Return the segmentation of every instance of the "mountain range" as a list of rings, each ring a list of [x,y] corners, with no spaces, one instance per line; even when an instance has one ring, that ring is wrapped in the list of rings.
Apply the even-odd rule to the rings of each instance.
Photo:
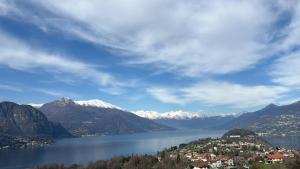
[[[274,104],[271,104],[260,110],[252,112],[245,113],[233,119],[224,125],[222,126],[229,129],[238,127],[242,128],[247,128],[259,133],[267,135],[300,135],[300,101],[291,104],[279,106]]]
[[[160,112],[152,111],[148,111],[141,110],[137,111],[133,111],[133,113],[141,117],[144,117],[150,119],[178,119],[176,120],[183,119],[187,119],[198,118],[207,117],[207,114],[198,112],[188,112],[180,110],[176,111]]]
[[[142,111],[134,112],[141,116],[146,117],[155,121],[155,122],[170,126],[176,128],[201,129],[223,129],[246,128],[252,130],[263,135],[283,136],[286,135],[300,135],[300,101],[291,104],[279,106],[274,104],[271,104],[258,111],[242,113],[243,114],[224,115],[210,116],[204,113],[191,113],[187,112],[177,111],[162,113]]]
[[[218,129],[219,127],[220,126],[225,124],[231,120],[236,116],[232,115],[210,115],[209,113],[197,112],[189,112],[178,110],[180,111],[172,111],[160,113],[155,111],[136,111],[132,112],[142,117],[144,117],[152,120],[158,123],[173,127],[179,129]]]
[[[169,126],[179,129],[222,129],[222,125],[224,125],[226,124],[233,119],[234,119],[234,116],[230,115],[226,116],[220,116],[200,117],[183,119],[172,119],[168,118],[160,119],[153,119],[155,122]]]
[[[44,104],[39,108],[50,120],[61,123],[66,129],[76,136],[90,135],[113,134],[121,134],[128,133],[143,132],[165,130],[171,130],[172,128],[164,125],[156,123],[150,120],[136,115],[111,104],[104,102],[100,100],[76,101],[66,98],[61,99],[57,100]]]
[[[89,135],[114,134],[119,134],[154,131],[165,130],[171,130],[175,129],[139,116],[124,110],[116,106],[100,100],[74,101],[67,98],[63,98],[45,104],[23,105],[5,101],[0,103],[0,148],[12,147],[14,148],[23,147],[29,145],[39,145],[48,144],[59,138]]]
[[[25,105],[21,105],[11,102],[0,102],[0,139],[9,140],[15,137],[23,138],[26,137],[48,137],[53,139],[65,137],[91,135],[114,134],[120,134],[142,132],[179,129],[181,128],[194,129],[222,129],[247,128],[263,135],[300,135],[300,102],[296,102],[288,105],[280,106],[271,104],[262,109],[257,111],[244,113],[240,115],[222,115],[210,116],[204,113],[192,113],[181,111],[176,111],[161,113],[150,111],[137,111],[132,113],[112,104],[97,99],[76,101],[68,98],[63,98],[44,104]]]

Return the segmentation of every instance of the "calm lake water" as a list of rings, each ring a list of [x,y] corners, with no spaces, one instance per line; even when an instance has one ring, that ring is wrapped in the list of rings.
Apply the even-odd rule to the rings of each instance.
[[[288,148],[300,150],[300,136],[288,136],[284,137],[265,137],[265,139],[275,146],[283,147]]]
[[[37,165],[53,163],[62,163],[67,165],[75,163],[80,164],[84,164],[101,159],[107,159],[119,155],[144,154],[155,154],[156,152],[172,146],[178,145],[182,143],[186,143],[200,138],[213,137],[221,137],[225,131],[192,130],[178,130],[176,131],[169,131],[145,133],[141,133],[125,135],[105,136],[101,136],[77,138],[58,140],[55,144],[41,148],[26,149],[20,150],[5,150],[0,151],[0,169],[23,169],[27,167],[32,167]]]
[[[182,143],[186,143],[200,138],[213,137],[221,137],[226,131],[206,130],[178,130],[176,131],[170,131],[146,133],[142,133],[125,135],[105,136],[101,136],[77,138],[58,140],[55,144],[41,148],[37,148],[20,150],[5,150],[0,151],[0,169],[23,169],[28,167],[32,167],[37,165],[53,163],[61,163],[68,165],[75,163],[80,164],[84,164],[101,159],[107,159],[119,155],[142,154],[155,154],[156,152],[172,146],[178,145]],[[268,137],[267,140],[277,146],[288,147],[298,149],[300,149],[300,137]]]

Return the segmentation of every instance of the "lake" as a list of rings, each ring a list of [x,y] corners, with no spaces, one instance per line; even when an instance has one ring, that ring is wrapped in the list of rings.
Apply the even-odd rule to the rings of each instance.
[[[22,169],[28,167],[32,167],[37,165],[53,163],[62,163],[68,165],[75,163],[80,164],[86,164],[92,161],[103,159],[108,159],[115,156],[120,155],[143,154],[155,154],[159,151],[169,147],[192,141],[200,138],[213,137],[221,137],[226,131],[208,130],[177,130],[175,131],[167,131],[144,133],[140,133],[124,135],[104,136],[99,136],[76,138],[58,140],[55,144],[39,148],[24,149],[16,150],[4,150],[0,151],[0,169]]]
[[[275,146],[283,147],[288,148],[300,150],[300,136],[287,136],[283,137],[277,136],[273,136],[275,137],[264,137],[265,139],[266,140]]]
[[[86,164],[92,161],[103,159],[108,159],[115,156],[120,155],[143,154],[155,154],[159,151],[169,147],[192,141],[200,138],[213,137],[220,137],[227,131],[211,130],[177,130],[175,131],[168,131],[145,133],[140,133],[124,135],[104,136],[99,136],[76,138],[58,140],[56,143],[45,147],[37,148],[14,150],[4,150],[0,151],[0,169],[23,169],[27,167],[32,167],[37,165],[53,163],[61,163],[68,165],[75,163],[80,164]],[[265,137],[269,142],[277,146],[287,147],[291,148],[300,149],[300,136],[296,137]]]

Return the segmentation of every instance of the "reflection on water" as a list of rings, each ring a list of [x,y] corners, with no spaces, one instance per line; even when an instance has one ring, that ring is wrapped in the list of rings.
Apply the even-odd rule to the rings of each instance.
[[[103,159],[107,159],[119,155],[142,154],[154,154],[158,151],[169,147],[201,138],[210,137],[220,137],[225,131],[192,130],[191,130],[179,130],[175,131],[170,131],[134,134],[127,135],[105,136],[85,137],[81,138],[65,139],[57,141],[56,143],[47,147],[21,150],[12,150],[0,151],[0,169],[17,169],[35,166],[35,165],[53,163],[62,163],[67,165],[75,163],[82,164],[86,164],[92,161]]]

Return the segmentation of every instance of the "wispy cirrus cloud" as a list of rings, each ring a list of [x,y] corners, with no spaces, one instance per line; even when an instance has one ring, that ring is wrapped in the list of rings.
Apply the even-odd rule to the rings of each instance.
[[[0,49],[1,53],[0,58],[0,64],[8,66],[10,68],[23,71],[46,71],[52,73],[56,76],[60,74],[67,74],[72,76],[76,78],[80,78],[82,80],[87,80],[95,83],[101,86],[117,86],[122,83],[120,83],[110,74],[95,68],[95,66],[88,64],[70,57],[59,54],[48,52],[41,49],[36,48],[29,45],[25,42],[10,35],[0,30]]]
[[[193,77],[199,83],[178,88],[158,87],[150,87],[146,90],[151,96],[164,103],[179,104],[183,105],[195,101],[203,103],[218,105],[227,105],[235,107],[252,107],[267,104],[276,100],[284,93],[289,91],[286,87],[292,88],[300,85],[297,77],[299,64],[295,47],[299,46],[300,31],[300,1],[288,0],[262,0],[244,1],[236,0],[220,1],[190,0],[186,1],[174,0],[159,1],[127,0],[121,2],[116,0],[106,1],[46,0],[42,1],[32,0],[16,3],[2,0],[0,3],[1,15],[17,17],[33,22],[45,31],[54,30],[73,38],[80,39],[102,46],[108,47],[122,56],[127,64],[145,65],[156,72],[170,72],[174,75]],[[86,63],[56,54],[47,53],[39,49],[34,49],[21,41],[8,39],[9,45],[3,47],[8,55],[0,57],[0,64],[4,64],[12,68],[22,70],[31,70],[41,68],[46,71],[57,71],[68,74],[78,78],[95,82],[103,87],[100,91],[118,95],[124,91],[118,87],[124,85],[107,73],[102,71]],[[271,79],[266,79],[271,85],[257,85],[253,86],[237,84],[233,82],[211,81],[201,81],[197,78],[206,75],[210,79],[214,79],[215,75],[231,74],[243,71],[254,67],[263,60],[278,54],[280,55],[274,66],[268,66]],[[14,46],[21,52],[5,49],[9,46]],[[13,56],[11,62],[6,62],[9,55]],[[0,44],[5,45],[4,40],[0,40]],[[29,57],[29,55],[39,56],[35,58]],[[282,20],[282,16],[287,16],[287,18]],[[6,35],[0,37],[5,39]],[[21,57],[21,53],[26,57]]]
[[[118,87],[109,87],[107,88],[100,88],[99,91],[105,93],[107,93],[111,95],[120,95],[126,92],[126,90],[122,88]]]
[[[65,1],[46,0],[42,1],[32,0],[26,3],[49,15],[35,14],[34,15],[24,8],[24,17],[29,17],[42,28],[51,29],[57,29],[63,32],[99,45],[103,45],[121,51],[130,55],[130,59],[128,63],[135,64],[149,64],[163,71],[174,72],[178,73],[183,76],[197,76],[205,74],[224,74],[241,71],[252,67],[263,59],[268,57],[269,44],[275,24],[282,11],[289,7],[279,0],[275,1],[266,0],[242,1],[235,0],[223,1],[211,1],[197,0],[183,1],[177,0],[157,1],[159,0],[149,1],[131,0],[122,2],[114,0],[110,1],[77,1],[73,0]],[[294,3],[292,1],[287,4]]]
[[[69,92],[62,90],[49,89],[43,88],[37,88],[33,89],[33,88],[30,90],[37,92],[51,96],[56,97],[60,97],[58,98],[62,97],[77,98],[81,97],[80,96],[79,94],[73,92]]]
[[[193,102],[200,102],[213,105],[224,105],[231,106],[237,108],[251,108],[268,104],[273,102],[277,100],[283,94],[289,91],[287,88],[278,86],[249,86],[226,82],[216,81],[206,81],[187,87],[179,88],[164,88],[158,87],[148,90],[148,93],[160,101],[166,103],[181,104],[185,104]]]
[[[0,89],[8,90],[17,92],[21,92],[24,90],[22,88],[11,85],[5,84],[0,84]]]
[[[277,48],[284,51],[271,67],[269,73],[271,77],[273,82],[292,88],[300,88],[300,40],[299,42],[300,36],[300,3],[298,3],[293,6],[289,6],[290,11],[292,11],[291,16],[291,20],[284,30],[282,36],[284,37],[277,44]]]
[[[272,77],[274,82],[282,85],[296,88],[300,88],[300,51],[296,52],[295,52],[285,55],[287,56],[282,57],[276,61],[276,63],[272,66],[272,70],[270,73],[270,74]]]
[[[149,94],[158,100],[164,103],[169,103],[182,105],[186,103],[186,100],[183,98],[178,97],[175,93],[175,91],[168,89],[170,88],[162,87],[151,87],[153,88],[148,88],[147,91]]]
[[[17,12],[17,8],[14,7],[16,7],[13,1],[5,0],[1,0],[0,3],[0,16],[4,15],[8,15],[10,13],[15,13]]]
[[[291,52],[293,51],[295,47],[300,45],[299,38],[300,40],[300,29],[299,31],[300,23],[300,3],[299,1],[295,1],[291,0],[289,1],[283,1],[283,5],[284,3],[286,6],[287,12],[290,17],[290,18],[289,22],[285,25],[284,29],[280,32],[279,32],[281,37],[278,41],[276,45],[276,49],[279,50],[287,51]]]

